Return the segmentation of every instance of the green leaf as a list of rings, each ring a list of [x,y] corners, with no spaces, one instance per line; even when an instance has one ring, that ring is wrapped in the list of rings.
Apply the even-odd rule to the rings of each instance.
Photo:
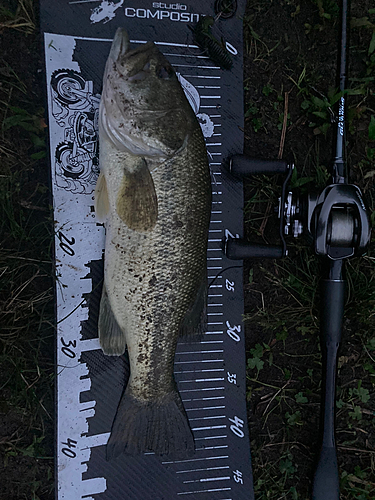
[[[252,369],[257,368],[258,371],[262,370],[264,366],[264,362],[259,358],[258,357],[254,357],[249,359],[247,365],[249,369]]]
[[[371,115],[371,118],[370,123],[368,129],[368,134],[369,140],[374,141],[375,141],[375,116],[373,115]]]
[[[45,146],[45,142],[44,138],[39,136],[35,134],[30,134],[31,141],[32,141],[36,149],[41,148],[42,148]]]
[[[293,187],[295,188],[300,187],[314,180],[314,178],[312,177],[302,177],[298,179],[293,183]]]
[[[372,374],[375,374],[375,366],[372,364],[368,362],[364,364],[363,367],[365,370]]]
[[[30,115],[27,110],[24,109],[17,106],[9,106],[9,107],[13,112],[13,113],[26,116],[30,116]]]
[[[306,403],[308,402],[308,398],[305,397],[301,391],[294,396],[297,403]]]
[[[358,89],[348,89],[346,92],[347,95],[363,95],[368,91],[364,88],[360,88]]]
[[[7,130],[15,126],[22,126],[24,127],[26,123],[30,125],[28,122],[32,121],[32,117],[30,116],[19,114],[18,114],[8,117],[3,120],[3,126],[4,130]]]
[[[301,335],[305,336],[305,335],[310,333],[311,331],[311,327],[309,326],[300,326],[296,327],[296,329]]]
[[[325,137],[326,135],[326,134],[331,125],[330,123],[325,123],[319,127],[320,131],[322,132]]]
[[[247,111],[245,115],[245,117],[250,117],[248,116],[253,115],[257,113],[258,111],[258,109],[255,104],[250,104]]]
[[[36,130],[35,125],[34,123],[30,123],[27,121],[23,121],[19,123],[20,128],[21,127],[25,130],[29,132],[35,132]]]
[[[4,7],[1,6],[0,9],[0,15],[3,17],[11,19],[15,19],[15,14],[8,9]]]
[[[298,494],[296,489],[293,485],[291,488],[290,486],[289,492],[290,492],[292,496],[292,500],[298,500]]]
[[[362,412],[360,407],[358,406],[354,406],[354,411],[350,412],[349,411],[349,416],[353,418],[353,419],[357,419],[359,422],[362,418]]]
[[[313,112],[314,115],[325,120],[329,117],[328,116],[326,112],[320,112],[317,111]]]
[[[369,390],[361,387],[361,382],[362,381],[358,382],[358,388],[354,390],[354,393],[358,396],[361,401],[361,402],[366,403],[369,401],[370,397]]]
[[[253,277],[254,271],[252,267],[249,271],[249,284],[252,284],[253,282]]]
[[[272,87],[267,84],[263,87],[262,92],[265,96],[269,96],[269,95],[272,91],[273,90]]]
[[[270,352],[268,362],[270,367],[271,365],[272,367],[273,361],[273,356],[272,352]]]
[[[354,469],[354,473],[357,477],[361,479],[365,479],[367,475],[367,473],[360,468],[361,467],[357,465]]]
[[[321,99],[315,96],[312,96],[312,101],[315,106],[321,108],[325,108],[329,106],[328,102]]]
[[[287,417],[287,423],[292,426],[297,425],[302,425],[301,420],[301,415],[300,411],[297,411],[293,414],[288,413],[290,412],[286,412],[285,416]]]
[[[295,470],[296,470],[292,463],[289,459],[285,459],[287,460],[280,460],[279,467],[280,472],[285,474],[290,475],[294,474]]]
[[[370,42],[368,51],[368,55],[372,54],[375,50],[375,30],[372,35],[371,41]]]
[[[261,344],[257,343],[255,347],[256,348],[250,349],[250,353],[254,356],[252,357],[257,357],[261,358],[263,355],[263,348]]]
[[[369,27],[373,27],[373,25],[369,20],[367,16],[360,18],[352,18],[351,21],[350,25],[352,28],[355,27],[362,27],[364,26]]]
[[[36,160],[38,160],[46,157],[46,151],[43,150],[35,153],[34,153],[31,155],[31,159]]]
[[[288,331],[285,326],[284,326],[281,332],[276,333],[276,340],[281,340],[283,341],[287,339],[288,335]]]
[[[253,118],[252,121],[252,123],[254,130],[256,133],[262,128],[263,124],[261,120],[257,118]]]
[[[329,102],[331,106],[333,105],[340,100],[340,99],[346,92],[347,91],[342,91],[336,92],[336,89],[333,89],[333,88],[329,90],[328,93]]]

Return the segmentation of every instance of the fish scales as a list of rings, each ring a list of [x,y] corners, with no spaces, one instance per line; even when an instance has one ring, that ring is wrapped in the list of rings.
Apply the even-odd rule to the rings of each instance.
[[[198,122],[169,63],[153,45],[129,52],[126,32],[120,29],[115,36],[105,73],[100,113],[100,157],[101,173],[96,192],[97,210],[106,220],[105,271],[99,319],[99,338],[105,354],[121,355],[127,345],[130,367],[130,377],[118,409],[107,448],[107,456],[112,457],[122,453],[138,453],[147,451],[183,457],[194,450],[193,438],[173,376],[173,365],[177,341],[180,334],[198,332],[203,314],[206,297],[206,252],[211,203],[211,184],[204,139]],[[156,100],[158,105],[154,119],[150,107]],[[128,61],[136,58],[141,60],[133,69]],[[148,78],[153,89],[147,92]],[[156,99],[154,91],[161,89]],[[147,107],[142,115],[142,106]]]
[[[185,161],[170,160],[170,170],[158,168],[152,174],[158,201],[158,220],[152,231],[146,234],[139,233],[128,228],[113,211],[107,229],[107,241],[105,253],[105,276],[107,291],[111,299],[111,304],[114,311],[119,311],[116,318],[120,326],[126,333],[130,362],[138,362],[137,369],[131,373],[129,382],[133,388],[137,387],[137,397],[146,398],[148,391],[161,392],[159,377],[150,377],[150,369],[157,369],[161,357],[172,361],[181,321],[191,303],[197,294],[204,275],[206,259],[207,218],[200,215],[206,211],[207,199],[205,171],[193,184],[191,180],[190,163],[186,158],[181,158]],[[145,365],[152,363],[147,369],[141,370],[141,364]],[[175,189],[182,185],[185,189]],[[162,337],[163,330],[168,334]],[[124,310],[124,298],[126,306]]]

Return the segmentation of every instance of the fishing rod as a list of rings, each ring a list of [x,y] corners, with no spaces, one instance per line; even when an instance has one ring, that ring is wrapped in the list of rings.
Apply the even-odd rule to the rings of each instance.
[[[339,75],[339,90],[340,94],[334,159],[332,167],[330,184],[320,193],[309,192],[305,197],[286,189],[294,167],[283,160],[259,160],[240,155],[234,155],[229,159],[227,167],[232,174],[241,178],[256,174],[270,174],[281,173],[286,174],[279,203],[280,235],[281,245],[256,245],[240,239],[227,238],[223,243],[224,252],[228,258],[237,260],[251,258],[280,258],[287,255],[286,234],[296,237],[306,233],[313,242],[315,253],[322,258],[324,264],[320,295],[320,334],[323,357],[323,374],[320,435],[320,449],[313,481],[312,500],[340,500],[339,476],[335,438],[335,405],[337,362],[337,355],[341,340],[344,312],[346,283],[344,276],[345,260],[353,256],[364,255],[370,240],[370,222],[360,189],[349,181],[349,176],[345,158],[345,95],[347,56],[347,24],[348,4],[347,0],[342,0]]]
[[[338,233],[333,235],[333,242],[337,242],[339,250],[335,256],[329,254],[322,253],[325,259],[325,266],[324,276],[321,283],[321,309],[320,326],[321,344],[323,355],[323,368],[324,372],[322,396],[320,433],[321,439],[320,451],[313,481],[312,496],[313,500],[339,500],[340,496],[339,475],[335,437],[335,414],[337,359],[337,354],[341,342],[346,284],[344,278],[344,259],[351,255],[346,250],[354,238],[354,218],[351,213],[350,204],[337,203],[336,196],[345,188],[349,187],[347,167],[344,156],[345,140],[345,95],[347,59],[347,0],[342,1],[341,38],[339,75],[339,89],[342,94],[339,101],[339,110],[336,134],[336,152],[332,170],[332,181],[331,188],[334,195],[333,202],[329,207],[331,218],[330,225],[332,241],[332,229]],[[318,243],[324,250],[324,241]],[[327,233],[328,228],[324,228],[322,235]],[[329,218],[325,217],[324,222],[329,223]],[[317,238],[321,238],[320,233]]]

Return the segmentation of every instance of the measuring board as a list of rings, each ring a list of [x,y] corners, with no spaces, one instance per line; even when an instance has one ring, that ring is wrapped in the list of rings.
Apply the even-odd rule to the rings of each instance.
[[[221,241],[230,228],[234,236],[242,234],[243,191],[241,183],[228,177],[221,164],[230,154],[242,153],[243,144],[242,41],[242,16],[246,1],[238,1],[235,16],[218,20],[214,27],[216,38],[225,40],[234,63],[231,70],[223,70],[196,46],[191,29],[202,15],[215,15],[214,1],[193,1],[188,4],[135,1],[41,0],[41,26],[44,34],[54,216],[56,228],[57,370],[57,500],[128,499],[157,500],[177,498],[221,500],[253,500],[253,490],[245,395],[245,347],[243,325],[242,267],[226,259],[221,249]],[[105,448],[120,398],[127,380],[129,370],[126,356],[108,357],[102,353],[98,341],[97,324],[103,274],[104,227],[96,221],[94,209],[94,190],[99,171],[98,156],[98,112],[104,67],[115,31],[120,26],[126,27],[133,45],[153,40],[172,64],[201,125],[205,138],[212,175],[213,200],[207,259],[209,286],[207,332],[196,341],[178,343],[175,361],[175,378],[195,438],[196,452],[190,459],[173,461],[150,453],[138,456],[121,456],[110,462],[105,461]]]

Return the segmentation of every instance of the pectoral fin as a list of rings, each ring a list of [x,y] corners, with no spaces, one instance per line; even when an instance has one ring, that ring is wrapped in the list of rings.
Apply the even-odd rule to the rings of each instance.
[[[129,228],[138,231],[149,231],[155,226],[158,213],[157,198],[154,183],[144,158],[140,158],[137,167],[133,172],[125,171],[122,184],[118,193],[116,204],[116,208],[118,215]]]
[[[96,184],[95,193],[95,200],[94,202],[97,219],[101,222],[104,222],[108,214],[109,210],[109,202],[108,195],[107,186],[104,174],[101,172],[99,176]]]

